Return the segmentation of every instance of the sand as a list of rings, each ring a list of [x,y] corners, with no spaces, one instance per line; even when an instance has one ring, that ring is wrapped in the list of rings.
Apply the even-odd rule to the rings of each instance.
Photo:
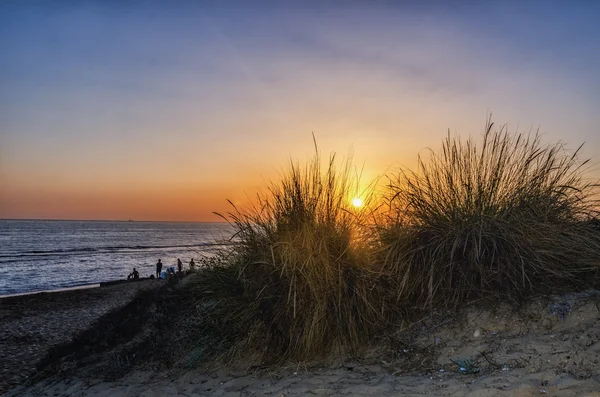
[[[283,396],[459,396],[482,397],[507,396],[600,396],[600,294],[597,290],[535,301],[517,311],[501,304],[493,309],[469,308],[456,315],[432,317],[394,335],[386,342],[380,341],[363,352],[360,359],[344,359],[333,357],[326,363],[293,363],[286,366],[259,368],[221,368],[217,370],[185,370],[181,369],[159,370],[142,366],[116,380],[108,381],[96,378],[95,373],[81,368],[28,385],[23,385],[9,392],[7,396]],[[461,371],[453,361],[471,359],[470,371]]]
[[[9,388],[20,384],[35,372],[35,365],[51,346],[64,342],[68,342],[76,333],[86,329],[98,318],[111,310],[129,302],[138,290],[157,287],[163,283],[155,280],[117,284],[104,287],[61,291],[0,298],[0,394]]]
[[[133,373],[117,382],[99,383],[88,380],[75,379],[46,381],[31,388],[20,389],[9,395],[48,396],[112,396],[116,397],[143,396],[272,396],[282,397],[303,396],[462,396],[476,397],[524,396],[600,396],[599,383],[592,379],[578,380],[567,374],[557,374],[547,371],[532,373],[522,370],[509,371],[475,377],[456,374],[442,374],[429,377],[421,376],[395,376],[379,365],[349,369],[297,370],[268,375],[221,372],[212,374],[191,371],[183,374],[140,372]]]

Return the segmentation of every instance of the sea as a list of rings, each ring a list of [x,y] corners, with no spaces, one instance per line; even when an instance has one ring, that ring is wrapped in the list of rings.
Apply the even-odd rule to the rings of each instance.
[[[0,220],[0,296],[61,289],[123,279],[136,268],[142,278],[155,274],[156,263],[160,258],[164,267],[176,266],[178,257],[182,261],[186,270],[192,257],[197,264],[201,258],[210,258],[230,246],[233,229],[228,223],[189,223],[167,222],[111,221],[21,220]]]

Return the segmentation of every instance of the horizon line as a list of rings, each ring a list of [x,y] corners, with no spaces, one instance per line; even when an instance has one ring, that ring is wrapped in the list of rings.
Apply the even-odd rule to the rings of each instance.
[[[158,222],[181,223],[222,223],[226,224],[231,222],[223,221],[198,221],[188,220],[190,221],[182,220],[139,220],[129,219],[125,220],[121,219],[70,219],[48,218],[0,218],[0,221],[71,221],[94,222],[133,222],[137,223],[146,222]]]

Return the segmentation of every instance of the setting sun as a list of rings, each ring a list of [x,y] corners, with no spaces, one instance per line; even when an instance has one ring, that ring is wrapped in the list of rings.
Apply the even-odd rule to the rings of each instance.
[[[352,201],[352,205],[357,208],[363,206],[363,200],[362,200],[359,198],[353,198]]]

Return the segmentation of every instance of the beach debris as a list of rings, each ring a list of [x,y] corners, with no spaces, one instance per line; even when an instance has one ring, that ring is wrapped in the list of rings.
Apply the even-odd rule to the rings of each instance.
[[[476,329],[473,334],[474,337],[477,338],[480,336],[481,336],[481,331],[480,329]]]
[[[457,365],[458,369],[459,372],[463,374],[474,374],[479,372],[480,370],[474,366],[472,359],[468,358],[458,358],[456,359],[450,359],[450,361]]]

